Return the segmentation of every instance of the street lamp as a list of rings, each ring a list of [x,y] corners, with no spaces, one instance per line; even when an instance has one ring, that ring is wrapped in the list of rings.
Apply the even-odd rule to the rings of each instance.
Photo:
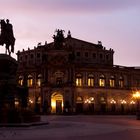
[[[136,114],[137,120],[140,120],[140,94],[138,90],[134,95],[133,93],[133,98],[135,98],[137,102],[136,110]]]

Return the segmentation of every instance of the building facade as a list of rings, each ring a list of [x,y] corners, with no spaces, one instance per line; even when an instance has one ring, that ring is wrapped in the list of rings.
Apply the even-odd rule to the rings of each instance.
[[[38,44],[38,46],[31,50],[30,49],[17,52],[17,57],[19,64],[17,75],[17,81],[20,86],[28,86],[29,95],[28,102],[28,107],[34,109],[38,112],[57,114],[68,113],[88,113],[92,114],[109,113],[113,114],[122,113],[135,113],[136,100],[132,98],[133,93],[140,89],[140,68],[136,67],[117,66],[113,64],[113,57],[114,53],[113,49],[106,49],[99,40],[97,44],[90,43],[82,40],[80,40],[72,37],[70,31],[68,32],[67,37],[64,37],[63,30],[57,30],[56,35],[53,36],[54,42],[50,43],[45,42],[45,45]]]

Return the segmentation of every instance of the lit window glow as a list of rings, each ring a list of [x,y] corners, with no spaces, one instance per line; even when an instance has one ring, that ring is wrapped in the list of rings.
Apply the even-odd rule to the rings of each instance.
[[[31,75],[29,75],[28,77],[27,84],[28,88],[29,87],[33,86],[33,79]]]
[[[23,84],[23,76],[19,76],[18,84],[22,86]]]
[[[82,86],[82,78],[76,78],[76,86]]]
[[[41,84],[41,79],[38,79],[37,82],[37,84],[40,88]]]
[[[124,81],[122,75],[119,79],[119,87],[123,88],[124,86]]]
[[[105,85],[105,79],[104,75],[101,75],[99,81],[99,85],[100,87],[104,87]]]
[[[94,78],[88,78],[88,86],[94,86]]]
[[[105,80],[103,79],[99,79],[99,86],[104,87],[105,85]]]
[[[111,76],[110,81],[109,79],[109,83],[110,87],[114,87],[115,85],[115,81],[114,76]]]
[[[42,81],[42,75],[40,73],[37,78],[37,86],[39,86],[40,88]]]

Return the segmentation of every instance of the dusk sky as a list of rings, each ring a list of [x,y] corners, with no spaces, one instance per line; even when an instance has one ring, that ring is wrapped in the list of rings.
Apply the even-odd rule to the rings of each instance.
[[[69,29],[71,31],[72,37],[90,42],[97,43],[99,39],[107,49],[113,48],[115,52],[114,57],[114,65],[135,66],[140,66],[140,0],[0,0],[0,19],[6,19],[8,18],[13,25],[15,38],[16,38],[15,53],[19,50],[22,51],[23,47],[26,51],[28,47],[32,49],[41,41],[43,45],[47,41],[48,43],[53,41],[52,37],[56,29],[61,29],[65,30],[65,37]],[[0,52],[3,53],[5,52],[5,47],[0,46]],[[16,58],[16,55],[11,55]]]

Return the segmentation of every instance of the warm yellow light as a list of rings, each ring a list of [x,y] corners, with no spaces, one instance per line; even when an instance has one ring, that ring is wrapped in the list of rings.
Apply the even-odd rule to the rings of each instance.
[[[33,104],[33,100],[29,99],[29,103]]]
[[[99,79],[99,86],[104,87],[105,85],[105,80],[103,79]]]
[[[140,93],[137,91],[134,95],[133,93],[133,97],[137,99],[140,99]]]
[[[86,103],[90,104],[91,102],[91,100],[87,99],[86,99],[84,103],[86,104]]]
[[[30,87],[33,85],[33,79],[28,79],[27,83],[29,88]]]
[[[76,78],[76,86],[82,86],[82,78]]]
[[[124,99],[123,101],[122,99],[121,104],[126,104],[127,103]]]
[[[18,84],[22,86],[23,84],[23,79],[20,79],[18,83],[20,83]]]
[[[19,101],[15,101],[15,104],[16,106],[19,105]]]
[[[76,86],[78,86],[78,79],[76,79]]]
[[[116,102],[113,98],[110,102],[112,104],[116,104]]]
[[[63,105],[64,107],[63,100],[63,96],[60,94],[53,94],[51,98],[51,111],[52,113],[56,113],[57,111],[57,106],[61,104],[61,108],[63,111]],[[59,103],[59,104],[58,105],[58,103]]]
[[[37,82],[37,84],[40,88],[41,84],[41,79],[38,79]]]
[[[53,100],[52,99],[51,106],[53,109],[56,107],[56,102]]]
[[[51,111],[52,113],[56,113],[56,102],[53,98],[51,101],[51,106],[52,110]]]
[[[129,103],[131,104],[135,104],[135,102],[133,100]]]
[[[84,103],[88,103],[88,99],[86,99]]]
[[[92,78],[88,78],[88,86],[94,86],[94,79]]]
[[[115,85],[115,80],[114,79],[110,79],[109,83],[110,85],[110,87],[114,87]]]

